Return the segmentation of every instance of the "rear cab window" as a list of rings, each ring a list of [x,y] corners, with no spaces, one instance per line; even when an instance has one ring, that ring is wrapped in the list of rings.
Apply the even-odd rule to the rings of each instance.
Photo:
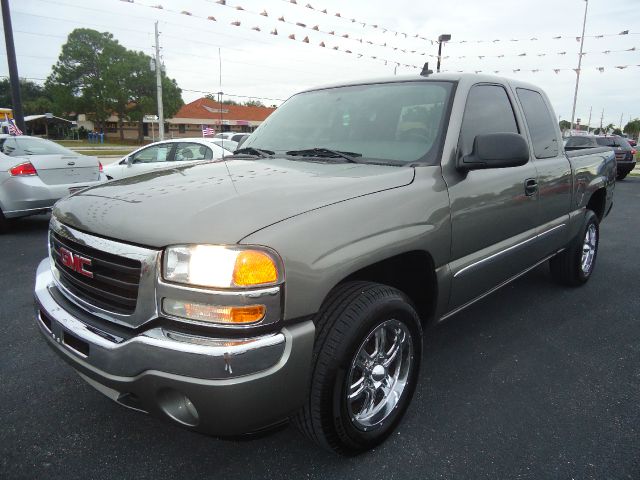
[[[556,132],[554,125],[554,120],[541,94],[532,90],[521,88],[516,88],[517,95],[523,108],[524,115],[530,135],[535,157],[541,159],[554,157],[558,155],[559,150]]]

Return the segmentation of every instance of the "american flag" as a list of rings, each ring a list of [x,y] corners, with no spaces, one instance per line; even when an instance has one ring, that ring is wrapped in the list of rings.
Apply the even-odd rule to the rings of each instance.
[[[203,137],[206,136],[214,136],[215,134],[215,130],[212,128],[208,126],[203,126],[202,129],[202,133]]]
[[[5,113],[5,119],[8,124],[8,130],[10,135],[18,136],[23,134],[23,132],[18,128],[13,119],[9,119],[7,115]]]

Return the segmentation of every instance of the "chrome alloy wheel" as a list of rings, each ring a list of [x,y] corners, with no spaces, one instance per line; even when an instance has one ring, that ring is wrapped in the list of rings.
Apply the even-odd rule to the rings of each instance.
[[[366,431],[380,427],[397,406],[407,384],[412,366],[414,352],[411,335],[406,325],[395,319],[390,319],[379,325],[370,332],[359,348],[352,362],[347,378],[347,408],[351,421],[356,428]]]
[[[582,250],[581,267],[584,274],[588,275],[591,271],[596,253],[597,245],[597,234],[596,227],[592,222],[588,227],[585,236]]]

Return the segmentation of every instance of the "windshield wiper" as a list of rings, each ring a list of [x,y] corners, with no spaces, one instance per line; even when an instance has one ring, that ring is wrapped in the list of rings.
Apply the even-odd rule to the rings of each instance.
[[[352,163],[360,163],[353,157],[361,157],[363,154],[352,152],[346,152],[340,151],[324,148],[309,148],[311,149],[295,150],[287,151],[285,155],[296,156],[313,157],[336,158],[342,158]]]
[[[260,149],[252,147],[247,147],[236,150],[233,154],[234,156],[238,154],[242,155],[243,154],[258,156],[262,158],[267,158],[274,154],[274,152],[269,150]]]

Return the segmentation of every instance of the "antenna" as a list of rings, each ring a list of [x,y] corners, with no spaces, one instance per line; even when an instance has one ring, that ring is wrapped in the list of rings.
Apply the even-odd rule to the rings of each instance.
[[[422,70],[420,74],[421,76],[428,77],[431,73],[432,75],[433,71],[429,69],[429,64],[427,61],[424,65]]]

